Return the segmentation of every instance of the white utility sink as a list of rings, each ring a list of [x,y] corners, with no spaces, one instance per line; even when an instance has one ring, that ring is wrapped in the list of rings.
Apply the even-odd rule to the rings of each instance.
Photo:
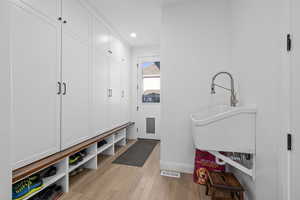
[[[216,151],[233,152],[248,153],[252,154],[255,153],[255,140],[256,118],[256,106],[244,106],[234,107],[223,105],[218,105],[216,106],[208,107],[201,110],[197,113],[191,115],[193,137],[195,146],[198,149],[209,151]]]

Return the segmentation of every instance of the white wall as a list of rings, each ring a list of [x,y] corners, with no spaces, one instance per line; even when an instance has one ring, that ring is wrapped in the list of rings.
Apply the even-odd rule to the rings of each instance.
[[[213,100],[210,93],[210,85],[212,76],[218,71],[226,69],[229,65],[230,57],[230,5],[228,0],[200,0],[185,3],[170,5],[163,8],[162,36],[161,41],[161,79],[162,83],[161,112],[162,116],[161,135],[161,169],[177,170],[184,172],[193,172],[194,149],[190,127],[190,114],[197,112],[200,108],[210,104]],[[226,93],[226,103],[229,103],[229,95]],[[219,89],[216,93],[220,94]]]
[[[161,53],[162,63],[162,125],[161,168],[187,172],[191,172],[193,168],[194,151],[189,123],[189,115],[201,107],[212,103],[209,91],[211,79],[214,72],[224,69],[232,72],[238,86],[238,97],[241,104],[254,104],[258,105],[256,148],[257,152],[256,167],[256,179],[254,183],[251,178],[235,170],[247,190],[247,199],[269,200],[282,199],[282,185],[287,184],[279,177],[282,169],[280,157],[283,151],[283,145],[285,137],[282,120],[287,117],[281,114],[286,108],[281,105],[289,101],[282,99],[282,89],[286,88],[282,79],[284,74],[284,80],[288,79],[283,57],[285,49],[284,43],[285,35],[286,5],[287,1],[275,0],[236,0],[214,1],[200,0],[176,4],[163,8],[163,16]]]
[[[9,88],[10,90],[9,60],[8,62],[9,56],[9,44],[8,42],[9,40],[8,13],[7,0],[0,0],[0,45],[0,92],[0,111],[1,109],[0,116],[1,125],[0,128],[0,150],[2,153],[0,157],[0,199],[11,199],[11,183],[10,185],[11,180],[10,157],[10,95]]]
[[[281,141],[285,142],[285,137],[281,131],[282,113],[280,109],[282,76],[283,69],[282,60],[284,52],[286,48],[284,43],[285,35],[283,32],[283,14],[285,5],[283,0],[231,0],[232,10],[232,61],[231,68],[239,82],[240,90],[240,100],[242,104],[256,104],[258,108],[257,119],[256,150],[256,178],[255,183],[247,176],[242,176],[243,181],[247,187],[248,192],[247,194],[250,199],[266,200],[285,199],[280,197],[280,189],[286,184],[279,179],[280,175],[278,167],[280,152],[282,145]]]
[[[131,121],[136,122],[137,122],[138,118],[137,111],[136,112],[137,100],[137,66],[139,58],[146,57],[160,56],[160,47],[158,46],[146,46],[144,47],[136,47],[131,49],[131,53],[132,57],[131,58],[131,107],[130,111],[131,115]],[[128,138],[131,139],[137,139],[138,137],[138,133],[136,130],[136,126],[134,126],[128,129]]]

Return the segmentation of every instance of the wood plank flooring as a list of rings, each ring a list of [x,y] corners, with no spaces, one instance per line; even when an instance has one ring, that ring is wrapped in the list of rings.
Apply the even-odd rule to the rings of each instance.
[[[101,156],[99,164],[100,166],[98,170],[86,170],[77,176],[70,179],[71,187],[70,192],[60,199],[63,200],[209,200],[210,198],[205,195],[205,188],[193,183],[192,175],[183,173],[180,179],[164,177],[160,176],[159,160],[160,150],[160,144],[157,145],[143,167],[133,167],[124,165],[112,164],[111,162],[135,142],[131,141],[127,146],[118,150],[115,156],[111,157],[107,157]]]

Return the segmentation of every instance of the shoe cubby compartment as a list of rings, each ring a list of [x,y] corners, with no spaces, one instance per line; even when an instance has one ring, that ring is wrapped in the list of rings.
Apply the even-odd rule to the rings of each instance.
[[[84,151],[79,151],[72,155],[68,157],[69,167],[68,172],[70,173],[76,169],[80,167],[82,167],[92,169],[97,169],[97,150],[97,146],[98,145],[94,144],[89,147],[83,150]],[[79,157],[80,153],[80,152],[84,152],[85,156],[83,156],[80,158],[77,159],[80,161],[74,163],[77,163],[75,164],[70,164],[70,160],[73,160],[77,158],[75,157]]]
[[[125,146],[126,144],[126,129],[122,129],[124,130],[121,130],[115,134],[115,138],[114,143],[119,146]]]
[[[103,154],[110,155],[114,155],[114,135],[112,135],[103,140],[97,143],[98,150],[97,148],[98,155],[99,154]]]
[[[64,193],[68,192],[68,187],[67,173],[67,169],[66,165],[67,161],[68,160],[64,159],[63,160],[56,163],[49,167],[42,169],[36,173],[28,177],[27,177],[20,181],[15,184],[17,184],[23,181],[25,181],[29,178],[36,175],[40,175],[42,182],[43,183],[41,187],[36,187],[41,189],[36,190],[36,188],[30,191],[22,197],[20,199],[24,200],[33,199],[33,197],[39,194],[47,188],[52,185],[56,184],[61,186],[62,188],[62,192]],[[51,174],[54,174],[52,175],[47,177],[41,176],[46,173],[44,172],[49,169],[53,169],[54,166],[56,168],[56,172]]]

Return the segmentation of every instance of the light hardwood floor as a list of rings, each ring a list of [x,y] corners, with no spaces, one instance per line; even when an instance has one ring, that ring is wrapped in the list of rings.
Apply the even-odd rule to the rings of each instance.
[[[115,156],[111,157],[101,157],[99,164],[100,165],[99,169],[94,171],[90,170],[86,170],[70,180],[71,184],[70,192],[64,196],[61,200],[206,200],[211,199],[204,195],[205,188],[193,183],[192,175],[186,174],[182,174],[180,179],[164,177],[160,176],[159,160],[160,150],[160,145],[158,144],[143,167],[134,167],[123,165],[112,164],[111,162],[119,155],[125,151],[128,147],[134,143],[132,140],[127,146],[118,150]]]

